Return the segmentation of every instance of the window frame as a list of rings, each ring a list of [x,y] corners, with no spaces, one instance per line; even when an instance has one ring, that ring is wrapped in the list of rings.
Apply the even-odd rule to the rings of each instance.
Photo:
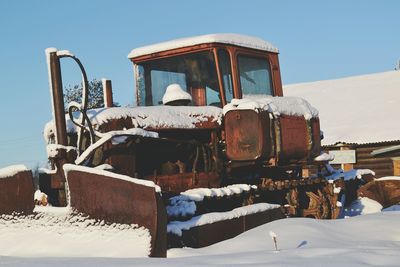
[[[147,62],[169,58],[187,55],[197,53],[208,52],[212,55],[214,62],[214,66],[216,70],[216,74],[218,87],[218,91],[220,98],[221,105],[223,106],[226,104],[225,95],[223,88],[221,88],[220,73],[218,58],[215,52],[216,50],[216,46],[209,44],[211,45],[203,45],[199,47],[201,48],[191,50],[186,48],[179,52],[172,53],[162,54],[162,56],[151,58],[146,58],[142,60],[134,61],[134,71],[135,71],[134,75],[135,79],[136,95],[136,106],[147,106],[146,103],[141,103],[138,76],[139,78],[139,66],[141,66]],[[151,83],[151,75],[148,69],[144,68],[145,69],[144,74],[144,83],[145,89],[149,87],[153,90]],[[147,94],[145,98],[149,97]],[[151,89],[151,95],[153,93]],[[148,74],[149,78],[146,77]]]
[[[245,56],[247,57],[266,60],[269,67],[269,77],[271,89],[271,95],[274,96],[276,95],[275,82],[273,71],[273,65],[270,59],[270,56],[266,53],[262,53],[251,51],[251,52],[241,49],[237,49],[235,52],[236,69],[237,89],[238,98],[243,98],[243,91],[241,85],[240,75],[239,56]],[[264,93],[267,95],[267,92]]]

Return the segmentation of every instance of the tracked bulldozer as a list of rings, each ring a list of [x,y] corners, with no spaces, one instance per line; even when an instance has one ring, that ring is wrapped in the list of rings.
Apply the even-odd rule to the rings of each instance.
[[[88,109],[88,84],[86,72],[80,60],[68,50],[46,49],[54,117],[45,127],[45,137],[48,143],[47,149],[51,168],[40,173],[40,189],[48,195],[50,204],[57,206],[68,205],[76,211],[107,222],[137,224],[148,229],[151,236],[151,256],[166,256],[167,247],[202,247],[232,237],[261,224],[290,216],[299,216],[323,219],[334,219],[340,215],[346,181],[329,167],[327,154],[321,154],[321,134],[317,110],[303,99],[283,96],[277,47],[259,38],[230,34],[215,34],[176,40],[134,49],[127,55],[134,65],[136,103],[135,107],[113,107],[109,92],[105,97],[108,104],[104,108]],[[82,103],[64,104],[60,62],[61,58],[70,58],[76,62],[82,72],[83,82]],[[109,83],[104,83],[105,91],[110,92]]]

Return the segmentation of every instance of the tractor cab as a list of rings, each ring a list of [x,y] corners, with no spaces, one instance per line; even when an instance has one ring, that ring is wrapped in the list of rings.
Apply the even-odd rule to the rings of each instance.
[[[194,106],[213,106],[222,107],[228,103],[234,98],[241,98],[247,95],[263,95],[282,96],[282,89],[278,58],[278,50],[269,43],[258,38],[232,34],[214,34],[181,39],[143,47],[132,50],[128,57],[133,62],[135,69],[136,91],[137,106],[154,106],[163,104],[162,99],[168,86],[172,84],[178,84],[184,90],[191,95],[192,100],[190,104]]]

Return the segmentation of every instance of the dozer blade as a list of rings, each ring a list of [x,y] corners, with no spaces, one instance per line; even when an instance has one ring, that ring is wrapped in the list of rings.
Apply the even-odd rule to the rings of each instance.
[[[396,204],[400,203],[400,179],[383,178],[381,179],[376,179],[360,187],[358,191],[358,196],[363,197],[367,197],[374,200],[378,202],[385,208],[389,207]]]
[[[0,214],[10,214],[14,212],[28,214],[32,214],[34,207],[34,191],[32,175],[31,171],[24,168],[17,168],[21,166],[11,166],[4,169],[0,170]]]
[[[95,219],[99,219],[111,223],[136,224],[144,227],[149,230],[151,237],[151,249],[150,256],[155,257],[166,257],[167,237],[166,231],[167,219],[166,211],[158,190],[159,188],[149,181],[145,181],[92,168],[66,164],[64,168],[69,189],[69,203],[72,208],[79,212],[86,214]]]

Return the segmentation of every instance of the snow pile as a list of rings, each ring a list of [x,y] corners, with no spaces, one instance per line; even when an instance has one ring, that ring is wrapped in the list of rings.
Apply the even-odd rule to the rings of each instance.
[[[48,202],[48,196],[44,193],[39,190],[36,190],[34,194],[34,201],[36,205],[38,205],[47,206]]]
[[[378,202],[369,198],[365,197],[361,197],[356,200],[352,202],[349,206],[345,208],[344,212],[344,216],[347,217],[347,216],[351,217],[359,215],[363,215],[368,214],[381,212],[383,208],[383,206]]]
[[[151,181],[149,181],[141,179],[134,178],[124,175],[113,173],[105,170],[87,167],[74,165],[75,164],[64,164],[63,167],[65,175],[67,178],[67,182],[68,180],[68,173],[71,171],[78,171],[90,173],[98,175],[101,175],[109,177],[116,179],[122,180],[133,183],[149,187],[153,187],[154,188],[156,192],[161,192],[161,188],[157,185],[156,185]]]
[[[342,169],[334,169],[331,165],[327,164],[324,165],[327,169],[330,175],[326,175],[325,178],[327,180],[337,180],[342,178],[346,181],[356,179],[362,179],[363,174],[364,175],[370,175],[374,176],[375,174],[376,173],[369,169],[353,169],[349,171],[344,172]]]
[[[323,153],[322,154],[314,158],[314,161],[330,161],[334,160],[334,156],[333,154]]]
[[[181,193],[181,197],[182,196],[194,201],[202,201],[206,197],[221,197],[228,196],[236,194],[240,194],[244,192],[250,191],[251,189],[255,189],[258,187],[254,185],[242,184],[233,184],[235,185],[230,185],[225,187],[217,188],[201,188],[191,189]]]
[[[1,237],[0,248],[1,262],[4,266],[35,267],[51,266],[55,267],[68,266],[111,266],[115,267],[124,266],[180,267],[195,266],[324,266],[328,267],[347,266],[355,267],[368,266],[398,266],[400,261],[399,246],[400,228],[398,227],[400,216],[399,211],[390,211],[336,220],[317,220],[305,218],[293,218],[274,221],[250,230],[234,238],[204,248],[196,249],[189,248],[169,249],[168,254],[168,259],[136,257],[132,255],[147,250],[139,247],[148,236],[141,237],[138,231],[128,230],[114,236],[109,235],[107,230],[103,236],[100,231],[96,231],[91,234],[87,228],[78,234],[70,232],[70,237],[66,240],[64,227],[60,227],[62,235],[55,234],[56,225],[36,232],[27,224],[14,224],[13,228],[3,229],[4,225],[0,224]],[[269,231],[274,232],[279,238],[279,253],[275,252],[274,246],[270,241]],[[55,239],[50,238],[50,233],[54,234]],[[10,229],[17,235],[10,235]]]
[[[382,177],[374,180],[381,181],[386,181],[393,180],[400,181],[400,176],[385,176],[387,177]]]
[[[53,158],[57,156],[60,149],[64,149],[67,153],[68,152],[72,150],[77,150],[76,147],[70,146],[65,146],[57,144],[48,144],[46,147],[48,158]]]
[[[183,217],[193,215],[195,214],[197,208],[195,202],[185,197],[179,196],[175,197],[171,197],[169,201],[169,205],[166,206],[166,210],[169,217],[177,217],[181,216]]]
[[[284,86],[284,94],[290,96],[299,96],[304,98],[314,105],[320,111],[321,128],[324,132],[325,139],[322,141],[323,145],[329,145],[337,142],[356,143],[360,144],[387,141],[400,140],[400,125],[395,114],[398,114],[398,99],[400,99],[400,73],[397,71],[386,72],[345,78],[334,80],[319,81],[315,82],[289,85]]]
[[[396,212],[386,212],[340,220],[316,220],[304,218],[297,218],[274,221],[246,232],[232,239],[201,249],[171,249],[167,255],[177,261],[170,265],[183,266],[183,260],[193,266],[221,265],[232,266],[325,266],[329,267],[344,266],[397,266],[400,259],[398,247],[400,232],[398,225],[400,213]],[[268,242],[269,237],[269,231],[273,231],[279,238],[279,253],[275,252],[274,246]]]
[[[236,34],[224,33],[219,34],[211,34],[192,37],[178,39],[160,43],[137,48],[132,50],[129,54],[127,58],[133,58],[158,52],[170,50],[182,47],[186,47],[200,44],[211,43],[220,43],[241,46],[261,50],[278,53],[278,49],[272,45],[272,44],[257,37]]]
[[[97,221],[78,214],[73,214],[68,208],[36,207],[35,210],[36,214],[27,216],[4,215],[0,215],[0,234],[1,238],[0,247],[0,256],[32,257],[144,257],[150,254],[150,235],[148,230],[144,228],[138,228],[137,225],[107,224],[103,221]]]
[[[384,209],[381,211],[400,211],[400,204],[398,205],[394,205],[390,207]]]
[[[11,177],[15,175],[20,172],[26,171],[30,170],[24,165],[13,165],[0,169],[0,178],[4,178]]]
[[[222,124],[222,109],[217,107],[209,106],[154,106],[149,106],[147,107],[119,107],[92,109],[87,111],[88,116],[95,129],[97,129],[102,125],[112,120],[131,118],[133,127],[138,128],[150,128],[154,129],[161,128],[195,128],[196,124],[210,120]],[[55,125],[52,120],[45,125],[44,136],[47,141],[55,132]],[[67,113],[66,118],[67,133],[73,133],[78,132],[77,126],[72,123]]]
[[[228,220],[244,216],[261,212],[281,207],[277,204],[259,203],[257,204],[251,205],[234,209],[232,211],[224,212],[214,212],[201,215],[194,217],[187,221],[174,221],[170,222],[167,226],[167,232],[172,233],[176,235],[181,236],[183,230],[188,230],[191,228],[198,226],[214,223],[219,221]]]
[[[255,110],[256,112],[259,110],[265,110],[277,116],[283,115],[304,116],[305,119],[309,120],[314,117],[318,117],[318,110],[313,107],[305,100],[301,98],[297,97],[277,97],[262,95],[245,95],[243,99],[232,99],[231,103],[225,105],[223,109],[223,113],[225,114],[229,111],[238,109],[243,110]]]
[[[253,189],[257,189],[257,186],[253,185],[241,184],[235,184],[224,187],[218,188],[197,188],[188,190],[180,193],[180,195],[173,197],[169,199],[169,205],[166,207],[168,216],[183,216],[194,215],[196,211],[196,206],[195,202],[199,202],[203,201],[205,197],[220,197],[231,196],[237,194],[242,194],[243,192],[247,192]]]

